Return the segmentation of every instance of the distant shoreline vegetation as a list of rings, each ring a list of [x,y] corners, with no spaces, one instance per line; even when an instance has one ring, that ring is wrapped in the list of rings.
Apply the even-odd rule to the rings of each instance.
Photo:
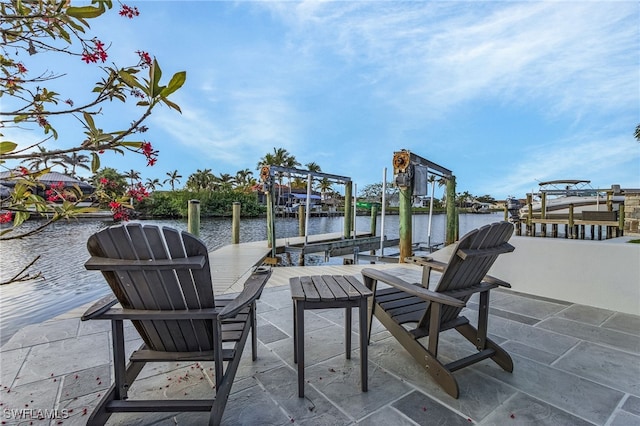
[[[174,191],[154,191],[150,197],[143,200],[135,205],[135,209],[140,217],[171,218],[188,217],[188,206],[189,200],[200,200],[200,217],[232,217],[232,207],[234,202],[241,202],[241,217],[259,217],[266,214],[266,206],[259,204],[256,193],[245,193],[233,190],[223,191],[198,191],[176,190]]]
[[[154,191],[149,198],[143,200],[135,205],[135,209],[139,218],[186,218],[188,214],[188,205],[190,200],[200,200],[200,217],[231,217],[233,203],[238,201],[241,205],[241,217],[260,217],[266,215],[266,206],[259,203],[257,193],[244,193],[236,190],[220,191],[199,191],[175,190],[173,191]],[[423,207],[414,207],[412,210],[414,214],[429,214],[429,208]],[[398,214],[398,207],[386,206],[386,213],[391,215]],[[369,215],[371,210],[359,208],[357,210],[358,215]],[[434,208],[433,214],[445,214],[445,208]],[[465,209],[459,209],[460,213],[470,213]],[[382,213],[379,208],[378,214]],[[342,212],[342,208],[337,209]]]

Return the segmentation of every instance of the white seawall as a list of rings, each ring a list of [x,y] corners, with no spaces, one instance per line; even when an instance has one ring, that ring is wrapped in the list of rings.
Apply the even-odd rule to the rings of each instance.
[[[629,237],[617,238],[604,241],[594,241],[523,237],[514,236],[509,242],[516,248],[514,252],[500,256],[490,271],[490,274],[510,282],[514,291],[562,300],[636,315],[640,315],[640,244],[627,243]]]
[[[640,316],[640,244],[626,243],[632,237],[622,237],[604,241],[570,240],[556,238],[526,237],[513,236],[509,241],[515,248],[514,252],[501,255],[488,273],[510,283],[513,291],[601,308]],[[431,255],[437,260],[448,261],[453,244]]]

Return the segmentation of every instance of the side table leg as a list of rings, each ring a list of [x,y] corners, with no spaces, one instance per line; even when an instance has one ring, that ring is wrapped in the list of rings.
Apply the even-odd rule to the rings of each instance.
[[[360,347],[361,369],[361,386],[363,392],[368,392],[368,319],[367,298],[362,298],[359,307]]]
[[[297,302],[295,310],[296,321],[295,336],[296,334],[295,353],[297,354],[298,374],[298,393],[300,398],[304,397],[304,302]]]
[[[294,352],[294,364],[297,364],[297,304],[295,300],[293,302],[293,310],[292,308],[293,316],[293,332]]]
[[[351,335],[352,313],[352,309],[350,305],[349,307],[345,308],[345,343],[346,359],[351,359]]]

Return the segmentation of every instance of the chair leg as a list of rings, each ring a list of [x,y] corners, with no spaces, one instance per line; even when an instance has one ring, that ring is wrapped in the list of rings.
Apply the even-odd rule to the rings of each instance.
[[[456,379],[450,371],[401,325],[397,324],[389,314],[379,307],[376,311],[376,317],[420,365],[422,365],[433,379],[451,396],[457,399],[459,396],[459,389]]]
[[[222,373],[219,380],[217,375],[216,378],[216,394],[211,409],[209,421],[209,426],[219,426],[221,422],[237,370],[241,360],[241,350],[240,348],[240,353],[236,354],[233,359],[229,361],[223,374]],[[248,336],[248,330],[245,328],[239,342],[239,347],[243,348]],[[218,364],[221,371],[222,371],[223,360],[221,356],[220,358],[215,360],[216,373],[218,369]],[[249,327],[251,324],[245,324],[245,327]]]
[[[484,345],[486,349],[490,349],[494,351],[494,354],[490,358],[504,370],[508,372],[513,372],[513,363],[512,359],[508,353],[495,342],[487,337]],[[477,343],[478,330],[470,324],[466,324],[456,327],[456,330],[462,334],[467,340],[476,345]]]
[[[251,305],[250,309],[251,321],[252,346],[252,360],[256,362],[257,356],[257,348],[258,344],[257,339],[257,323],[256,304],[255,300]]]
[[[104,425],[108,420],[112,413],[106,409],[109,403],[121,399],[116,397],[116,388],[118,387],[118,383],[114,382],[104,395],[99,403],[93,411],[87,421],[87,425],[94,426]],[[130,362],[126,368],[124,379],[126,383],[132,383],[136,378],[146,364],[146,362]]]

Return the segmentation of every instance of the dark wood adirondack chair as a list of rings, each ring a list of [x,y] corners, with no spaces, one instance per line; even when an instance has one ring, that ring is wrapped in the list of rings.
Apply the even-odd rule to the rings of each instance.
[[[90,270],[100,270],[114,294],[99,301],[86,312],[82,319],[111,319],[112,328],[115,381],[91,415],[87,424],[104,424],[113,412],[155,412],[210,411],[210,425],[219,425],[249,332],[252,331],[252,358],[256,360],[257,352],[255,303],[270,275],[270,270],[256,270],[245,282],[244,290],[234,299],[214,297],[207,250],[203,242],[192,235],[169,228],[134,223],[107,228],[91,236],[87,244],[91,257],[84,266]],[[128,400],[128,390],[146,363],[164,361],[215,361],[215,398],[208,399],[186,400]],[[131,320],[144,342],[140,349],[134,352],[126,366],[123,329],[123,320]]]
[[[512,372],[513,364],[509,354],[487,337],[487,327],[489,308],[489,291],[499,286],[510,287],[508,283],[487,275],[489,269],[500,254],[513,251],[514,247],[507,243],[513,232],[513,225],[507,222],[497,222],[472,231],[461,238],[454,250],[448,263],[437,262],[427,258],[419,261],[424,266],[422,283],[410,283],[382,271],[366,268],[361,271],[366,285],[375,292],[369,319],[374,315],[391,333],[414,358],[417,362],[425,367],[427,371],[449,395],[455,398],[459,396],[458,384],[452,373],[457,370],[490,357],[505,370]],[[454,328],[477,347],[476,353],[444,365],[438,358],[438,345],[439,333]],[[480,293],[477,328],[471,325],[468,319],[460,314],[473,293]],[[431,269],[443,272],[434,291],[427,290]],[[377,289],[377,281],[386,283],[392,287]],[[426,347],[418,340],[428,336],[428,343]],[[409,323],[416,323],[415,327],[403,326]]]

